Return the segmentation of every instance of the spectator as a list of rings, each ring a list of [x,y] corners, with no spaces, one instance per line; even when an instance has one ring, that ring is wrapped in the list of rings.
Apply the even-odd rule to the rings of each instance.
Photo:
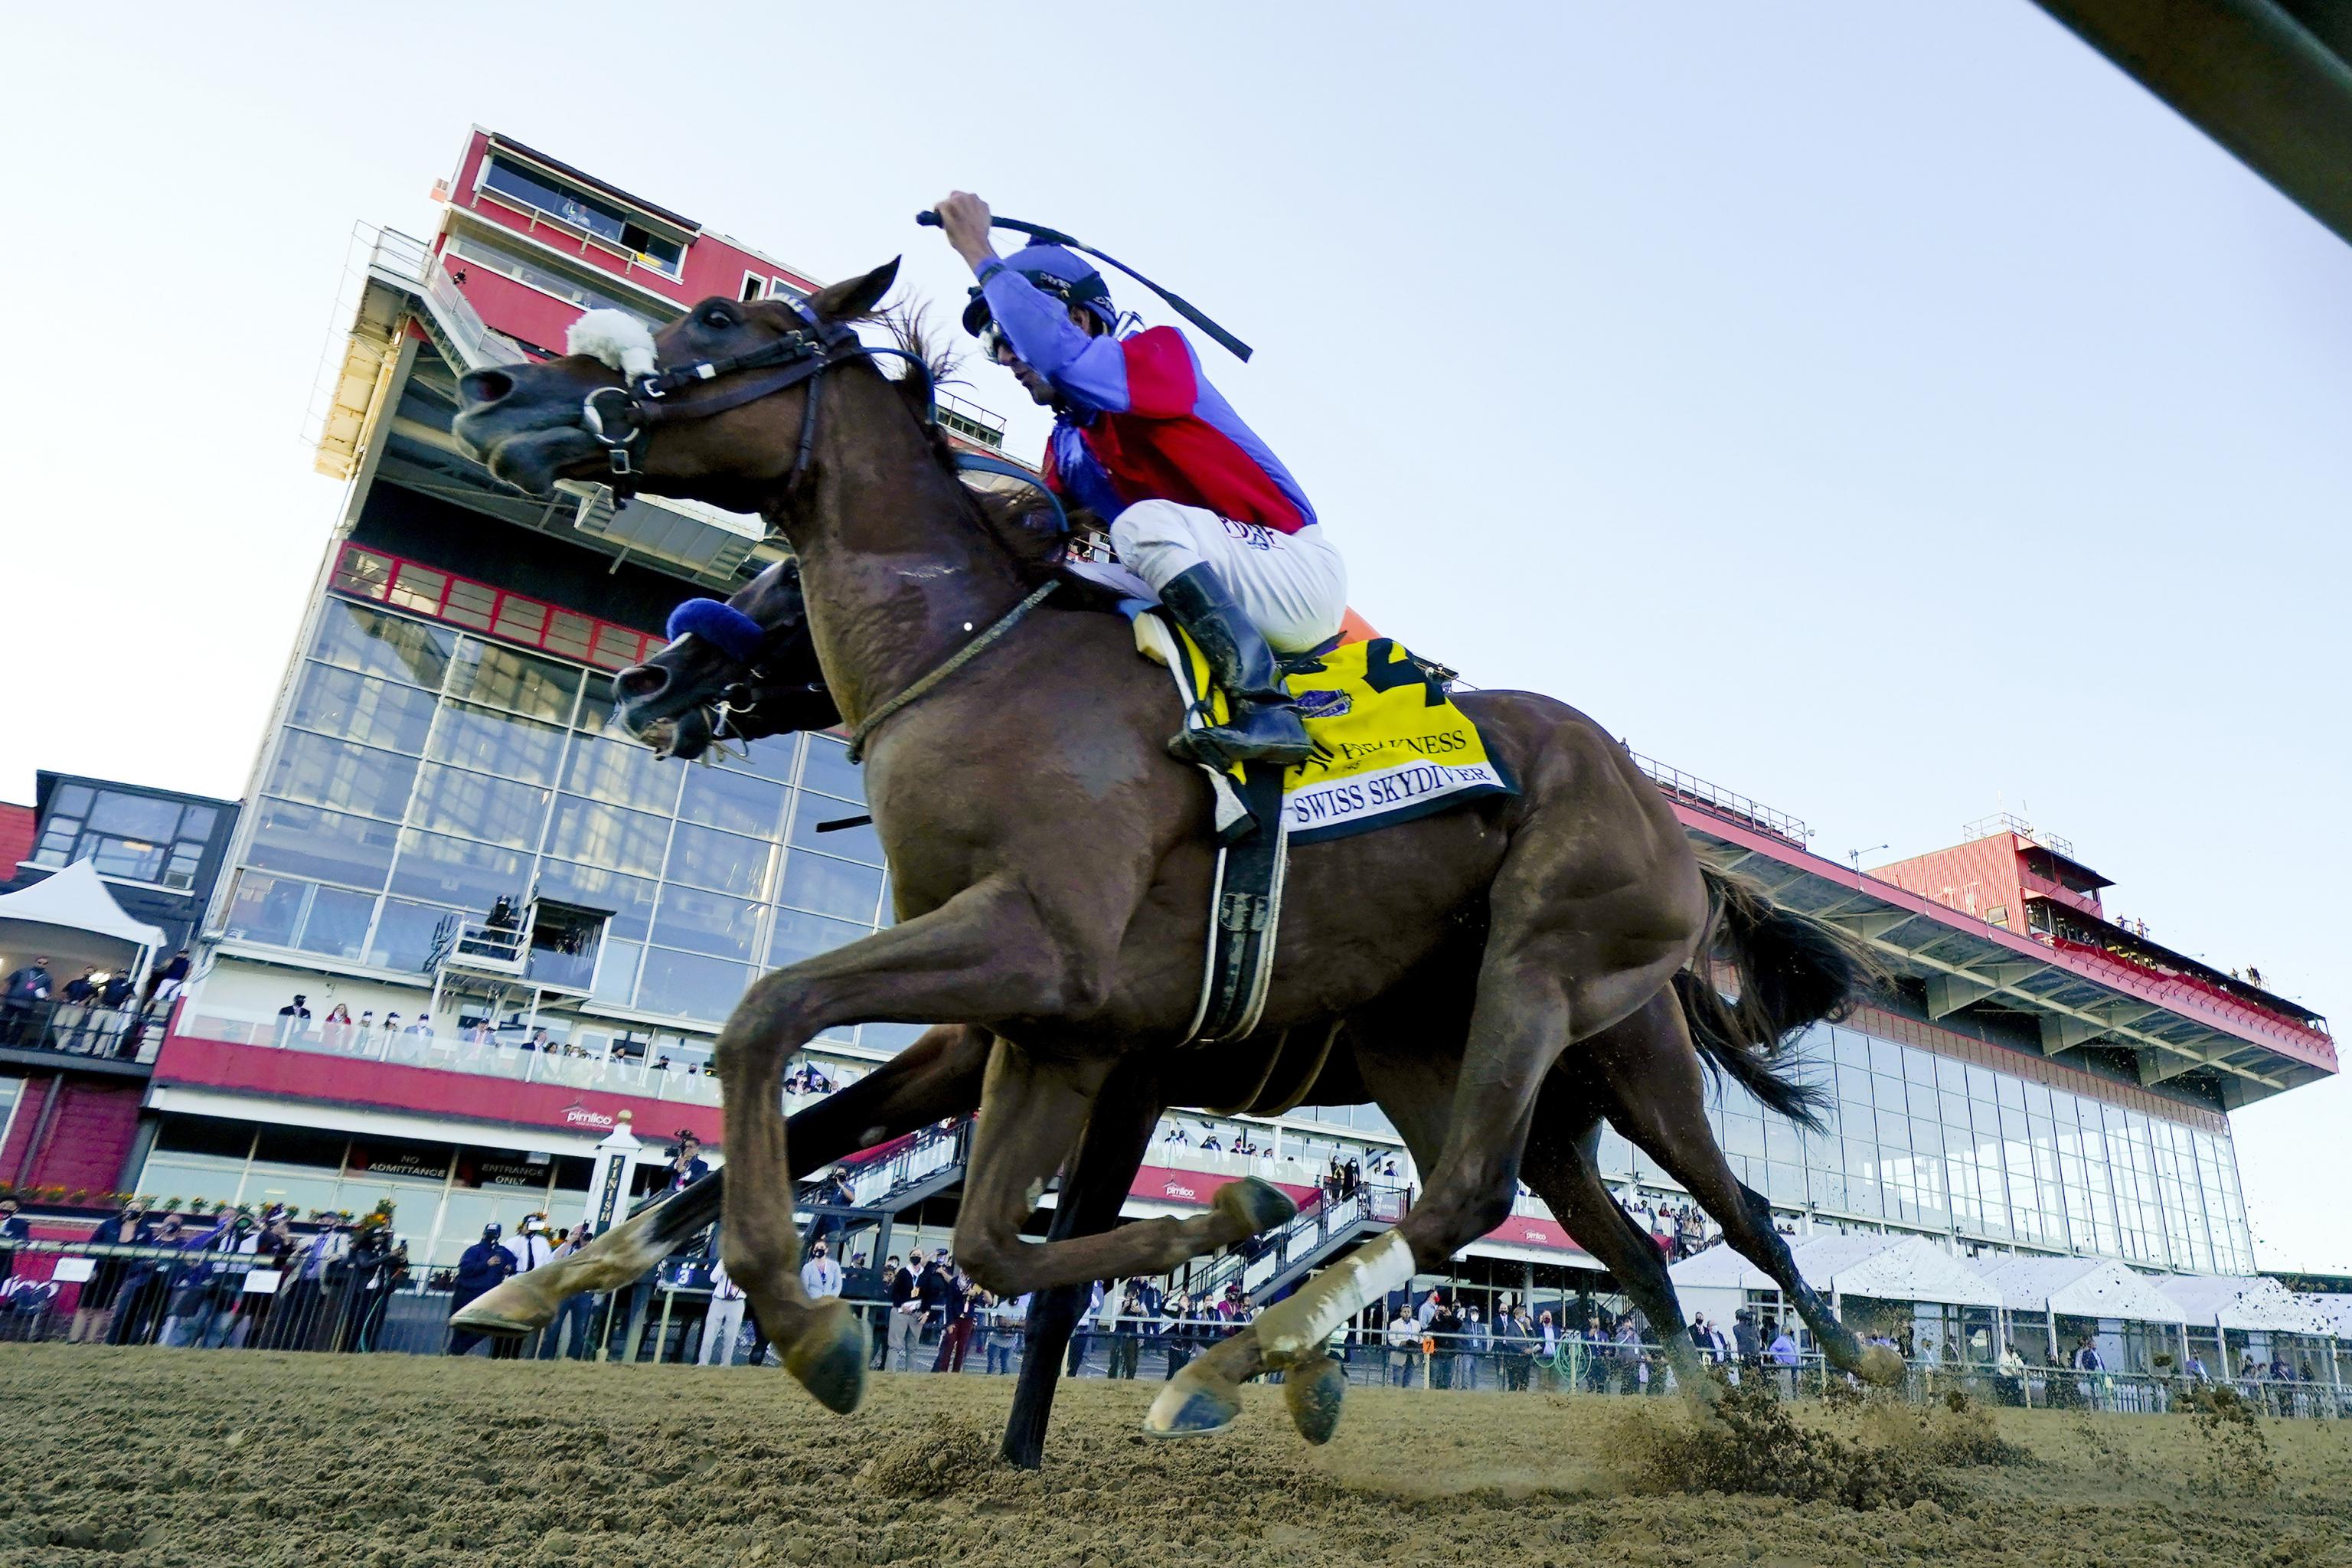
[[[974,1327],[973,1307],[974,1288],[968,1276],[950,1264],[943,1268],[944,1284],[940,1298],[940,1334],[937,1354],[931,1370],[936,1373],[961,1373]]]
[[[331,1276],[336,1273],[348,1248],[347,1215],[321,1215],[321,1228],[293,1263],[289,1279],[281,1281],[279,1298],[273,1307],[265,1342],[271,1348],[309,1349],[323,1345],[322,1322],[326,1290]]]
[[[539,1211],[525,1215],[520,1223],[517,1236],[505,1242],[506,1249],[513,1256],[515,1266],[513,1272],[518,1275],[527,1273],[550,1262],[555,1247],[548,1237],[546,1216]]]
[[[463,1252],[457,1270],[451,1303],[452,1315],[503,1281],[517,1268],[518,1257],[500,1243],[503,1228],[497,1221],[485,1226],[480,1240]],[[471,1331],[453,1331],[446,1353],[462,1357],[486,1338],[492,1338],[491,1356],[495,1359],[511,1359],[519,1350],[519,1342],[488,1336]]]
[[[709,1174],[709,1165],[700,1155],[701,1143],[691,1131],[680,1130],[667,1158],[670,1171],[665,1191],[674,1194]]]
[[[922,1343],[936,1346],[944,1331],[947,1320],[946,1306],[953,1277],[948,1249],[936,1248],[931,1259],[924,1265],[918,1280],[918,1291],[922,1310]]]
[[[83,1284],[67,1337],[68,1342],[106,1342],[113,1319],[116,1301],[127,1266],[124,1258],[100,1254],[94,1258],[92,1277]],[[90,1238],[93,1247],[149,1245],[153,1234],[138,1202],[127,1202],[120,1213],[100,1223]]]
[[[1139,1364],[1141,1323],[1145,1310],[1137,1281],[1131,1279],[1126,1282],[1110,1321],[1111,1337],[1108,1377],[1134,1380]]]
[[[1432,1299],[1437,1305],[1424,1316],[1424,1334],[1428,1338],[1430,1385],[1434,1388],[1452,1388],[1454,1381],[1463,1317],[1452,1302],[1433,1290]]]
[[[596,1300],[593,1292],[580,1291],[565,1298],[559,1305],[556,1318],[542,1333],[538,1359],[552,1359],[560,1354],[567,1359],[584,1360]],[[574,1226],[553,1250],[551,1260],[565,1259],[587,1246],[594,1235],[591,1226],[584,1223]]]
[[[329,1050],[348,1054],[352,1047],[353,1026],[346,1005],[338,1003],[330,1012],[322,1026],[323,1043]]]
[[[0,1282],[14,1277],[16,1256],[16,1245],[30,1239],[28,1223],[21,1215],[17,1201],[13,1198],[0,1198]]]
[[[1522,1305],[1496,1323],[1495,1331],[1495,1347],[1504,1389],[1516,1392],[1527,1390],[1532,1380],[1534,1346],[1536,1342],[1533,1321]]]
[[[1164,1379],[1171,1379],[1191,1360],[1192,1341],[1190,1321],[1192,1305],[1190,1297],[1182,1291],[1171,1291],[1162,1298],[1160,1308],[1160,1334],[1165,1355]]]
[[[841,1266],[829,1256],[828,1243],[821,1238],[814,1243],[809,1258],[802,1268],[801,1276],[804,1290],[813,1299],[836,1298],[842,1294],[843,1276]]]
[[[1012,1374],[1015,1352],[1024,1331],[1031,1296],[1025,1293],[1009,1300],[991,1299],[986,1345],[986,1372]]]
[[[193,1257],[173,1268],[169,1279],[169,1305],[162,1336],[163,1345],[183,1348],[218,1348],[229,1332],[236,1292],[241,1289],[243,1273],[225,1268],[225,1255],[236,1253],[255,1226],[250,1214],[241,1211],[219,1214],[213,1230],[179,1244]]]
[[[1090,1350],[1096,1324],[1102,1312],[1106,1295],[1104,1281],[1097,1280],[1090,1283],[1088,1300],[1081,1310],[1074,1328],[1066,1357],[1066,1373],[1072,1378],[1082,1375]]]
[[[2025,1365],[2013,1342],[2005,1342],[2001,1352],[1996,1361],[1995,1388],[2000,1403],[2020,1406],[2025,1404]]]
[[[165,964],[152,973],[148,978],[144,1005],[150,1007],[173,1001],[184,986],[191,970],[189,949],[182,946]]]
[[[1412,1313],[1401,1311],[1391,1318],[1383,1334],[1388,1380],[1391,1386],[1402,1388],[1411,1386],[1414,1357],[1421,1337],[1419,1321]]]
[[[1362,1178],[1360,1163],[1357,1159],[1351,1158],[1346,1162],[1342,1171],[1342,1197],[1351,1196],[1361,1187]]]
[[[1769,1357],[1778,1370],[1780,1390],[1784,1397],[1793,1397],[1796,1391],[1796,1383],[1800,1354],[1796,1341],[1784,1324],[1779,1330],[1769,1347]]]
[[[1755,1325],[1752,1310],[1742,1307],[1735,1312],[1734,1337],[1737,1358],[1741,1367],[1751,1369],[1760,1366],[1760,1342]]]
[[[284,1288],[284,1275],[296,1243],[290,1228],[290,1211],[284,1205],[270,1205],[261,1213],[258,1228],[242,1242],[239,1249],[251,1257],[253,1269],[274,1271],[278,1277],[276,1284],[259,1289],[251,1272],[240,1277],[235,1309],[236,1319],[227,1342],[235,1349],[264,1343],[278,1294]]]
[[[0,999],[0,1043],[38,1047],[40,1041],[39,1011],[50,998],[53,981],[45,956],[36,956],[30,964],[9,974]]]
[[[1462,1316],[1461,1338],[1457,1344],[1455,1386],[1475,1391],[1480,1385],[1481,1363],[1491,1349],[1491,1338],[1487,1326],[1482,1320],[1480,1309],[1473,1304],[1465,1307]]]
[[[276,1043],[282,1047],[289,1044],[298,1037],[306,1037],[311,1015],[307,1007],[305,994],[296,994],[289,1005],[278,1009]]]
[[[732,1280],[714,1249],[709,1268],[711,1296],[705,1321],[697,1364],[703,1366],[730,1366],[744,1320],[745,1296],[741,1287]]]
[[[887,1363],[890,1371],[912,1372],[923,1319],[919,1278],[913,1265],[920,1261],[910,1253],[908,1266],[902,1266],[895,1256],[887,1260],[887,1269],[890,1300]]]

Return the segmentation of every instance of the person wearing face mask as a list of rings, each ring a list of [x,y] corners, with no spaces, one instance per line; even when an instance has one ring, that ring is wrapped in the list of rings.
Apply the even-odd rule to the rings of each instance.
[[[828,1242],[819,1238],[813,1245],[809,1258],[802,1268],[801,1275],[804,1289],[811,1299],[839,1297],[842,1292],[843,1273],[839,1263],[829,1256]]]
[[[505,1280],[517,1268],[517,1255],[501,1243],[502,1226],[494,1221],[485,1226],[481,1239],[465,1251],[457,1266],[452,1300],[452,1314]],[[455,1331],[451,1335],[447,1354],[463,1356],[487,1336],[468,1331]],[[493,1339],[490,1353],[494,1359],[508,1359],[499,1352],[509,1345],[519,1350],[520,1341]]]

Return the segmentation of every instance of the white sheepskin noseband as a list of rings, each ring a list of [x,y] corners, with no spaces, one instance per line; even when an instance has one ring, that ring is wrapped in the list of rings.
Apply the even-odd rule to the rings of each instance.
[[[566,342],[569,353],[590,355],[634,382],[655,374],[656,352],[652,334],[646,324],[635,316],[617,309],[604,308],[587,310],[570,327]]]

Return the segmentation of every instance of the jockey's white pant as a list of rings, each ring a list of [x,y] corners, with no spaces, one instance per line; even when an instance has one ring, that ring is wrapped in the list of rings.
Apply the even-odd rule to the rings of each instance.
[[[1208,510],[1153,499],[1127,507],[1113,522],[1109,532],[1119,560],[1157,592],[1170,581],[1198,564],[1208,563],[1271,646],[1279,652],[1300,652],[1339,633],[1348,601],[1345,563],[1317,523],[1287,535],[1261,525],[1224,520]]]

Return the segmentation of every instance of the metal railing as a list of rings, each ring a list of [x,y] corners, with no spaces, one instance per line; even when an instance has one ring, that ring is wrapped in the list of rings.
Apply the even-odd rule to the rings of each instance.
[[[1354,1236],[1362,1226],[1392,1223],[1404,1215],[1406,1194],[1402,1188],[1365,1185],[1340,1196],[1319,1193],[1283,1226],[1254,1238],[1213,1261],[1205,1269],[1194,1269],[1186,1280],[1185,1289],[1195,1300],[1220,1297],[1232,1286],[1244,1295],[1257,1299],[1286,1271],[1316,1258],[1321,1250]]]
[[[583,1037],[600,1037],[599,1050],[563,1041],[543,1041],[545,1048],[533,1048],[522,1030],[486,1026],[451,1033],[420,1018],[394,1028],[380,1021],[363,1028],[358,1023],[245,1010],[200,1002],[185,1008],[173,1032],[181,1037],[469,1074],[522,1083],[537,1083],[707,1106],[719,1104],[719,1080],[698,1065],[677,1063],[656,1054],[652,1061],[613,1055],[611,1038],[593,1029],[576,1029]],[[831,1066],[829,1082],[835,1089],[863,1075],[853,1068]],[[784,1096],[789,1110],[824,1097],[813,1091]]]
[[[1807,847],[1812,834],[1803,820],[1765,805],[1752,798],[1699,778],[1629,749],[1629,752],[1642,771],[1670,797],[1700,806],[1744,823],[1800,847]]]
[[[0,1047],[104,1060],[152,1064],[162,1040],[169,1003],[159,1003],[144,1014],[135,1003],[112,1007],[53,998],[46,1001],[15,1000],[0,1002]]]

